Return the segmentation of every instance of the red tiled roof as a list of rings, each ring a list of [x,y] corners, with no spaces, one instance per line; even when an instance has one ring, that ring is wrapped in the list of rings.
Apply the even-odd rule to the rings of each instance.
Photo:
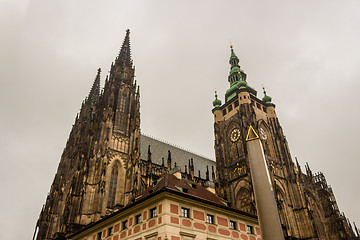
[[[211,204],[214,204],[221,207],[226,208],[237,211],[249,216],[256,217],[255,215],[243,212],[236,208],[231,206],[230,203],[215,194],[211,192],[201,185],[187,179],[180,179],[172,174],[166,173],[150,187],[143,191],[140,195],[136,200],[137,201],[141,199],[150,197],[150,195],[154,195],[162,191],[170,191],[176,193],[202,201],[205,201]]]

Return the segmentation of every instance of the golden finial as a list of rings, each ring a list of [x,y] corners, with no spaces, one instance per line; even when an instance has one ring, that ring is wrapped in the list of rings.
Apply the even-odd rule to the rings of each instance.
[[[232,50],[233,46],[231,40],[230,43],[230,47]]]

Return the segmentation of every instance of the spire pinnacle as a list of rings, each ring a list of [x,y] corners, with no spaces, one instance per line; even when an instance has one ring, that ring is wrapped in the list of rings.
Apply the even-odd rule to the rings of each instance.
[[[263,90],[264,96],[262,99],[262,101],[266,103],[266,104],[270,104],[272,100],[272,98],[266,94],[266,91],[264,85],[262,86]]]
[[[217,91],[215,91],[215,100],[213,102],[213,106],[216,107],[220,107],[222,103],[220,102],[222,101],[217,98]]]
[[[126,31],[126,35],[124,39],[123,43],[116,61],[117,64],[122,66],[123,65],[130,67],[132,67],[131,51],[130,46],[130,36],[129,38],[130,31],[128,28]]]
[[[96,104],[98,102],[100,94],[100,78],[101,68],[99,68],[97,72],[97,74],[92,87],[88,96],[87,101],[91,104]]]

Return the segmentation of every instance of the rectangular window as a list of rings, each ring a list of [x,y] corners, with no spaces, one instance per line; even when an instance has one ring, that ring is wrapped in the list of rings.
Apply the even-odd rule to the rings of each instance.
[[[227,112],[226,109],[223,109],[223,116],[225,116]]]
[[[207,214],[207,223],[214,224],[214,216],[209,214]]]
[[[251,226],[247,225],[247,233],[250,234],[254,234],[254,231],[253,226]]]
[[[231,220],[230,221],[230,229],[232,229],[236,230],[238,228],[236,226],[236,222]]]
[[[261,110],[261,105],[258,103],[256,103],[257,108]]]
[[[239,106],[239,101],[237,99],[234,103],[234,106],[235,108]]]
[[[111,236],[113,233],[113,227],[109,227],[107,233],[108,233],[107,236]]]
[[[190,210],[187,208],[182,207],[181,210],[181,216],[183,217],[190,218]]]
[[[254,102],[255,101],[251,100],[251,106],[254,106]]]
[[[98,232],[97,235],[97,240],[101,240],[102,236],[102,232]]]
[[[266,107],[263,106],[263,110],[266,114],[267,112],[267,111]]]
[[[231,105],[229,105],[228,110],[229,112],[233,110],[233,106]]]
[[[128,220],[126,220],[122,222],[122,230],[127,229],[128,225]]]
[[[141,223],[141,214],[137,215],[135,217],[135,224],[137,224]]]
[[[150,218],[153,218],[157,216],[157,214],[156,207],[151,209],[150,210]]]

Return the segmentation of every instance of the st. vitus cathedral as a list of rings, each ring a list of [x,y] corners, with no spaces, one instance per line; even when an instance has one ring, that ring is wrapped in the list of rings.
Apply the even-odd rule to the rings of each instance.
[[[183,177],[205,185],[215,185],[216,193],[235,207],[245,212],[256,214],[256,210],[245,141],[247,131],[250,125],[259,133],[268,165],[284,234],[286,239],[352,239],[355,235],[350,225],[343,214],[339,211],[332,189],[328,186],[322,173],[313,174],[308,165],[304,174],[298,163],[294,164],[290,154],[287,142],[275,112],[275,105],[265,91],[263,99],[257,98],[257,92],[248,85],[245,72],[239,67],[239,61],[231,45],[230,72],[228,79],[230,86],[225,95],[224,105],[216,96],[213,104],[216,162],[140,133],[140,93],[134,77],[135,70],[131,57],[129,31],[128,29],[119,54],[111,66],[110,72],[105,81],[105,86],[101,92],[99,69],[89,95],[82,104],[80,112],[76,118],[65,147],[51,188],[38,220],[36,230],[36,239],[63,239],[66,234],[75,232],[88,224],[93,223],[135,201],[142,191],[148,187],[163,174],[174,168],[181,168]]]

